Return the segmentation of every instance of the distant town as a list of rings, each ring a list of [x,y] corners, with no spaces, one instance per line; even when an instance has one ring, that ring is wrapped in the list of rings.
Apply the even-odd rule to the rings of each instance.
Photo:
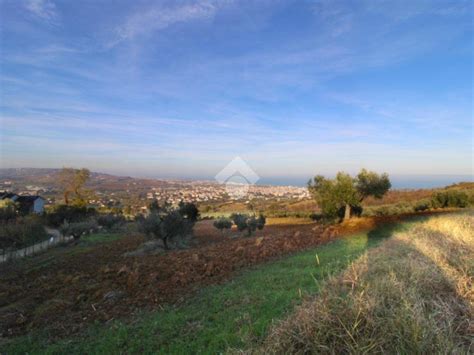
[[[154,198],[162,203],[167,202],[176,205],[179,201],[201,203],[214,203],[230,201],[240,201],[248,203],[253,200],[282,200],[286,199],[299,200],[308,199],[310,196],[307,188],[291,186],[249,185],[247,193],[243,196],[230,194],[225,185],[212,181],[165,180],[145,179],[140,179],[128,177],[121,177],[93,172],[87,187],[91,192],[88,201],[91,206],[103,208],[120,208],[132,213],[143,211]],[[61,202],[62,198],[62,191],[56,182],[58,169],[0,169],[0,192],[13,192],[18,195],[25,195],[32,196],[39,195],[44,198],[46,206]]]

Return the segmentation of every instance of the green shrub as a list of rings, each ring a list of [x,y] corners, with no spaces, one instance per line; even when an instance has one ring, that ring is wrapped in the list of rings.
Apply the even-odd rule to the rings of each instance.
[[[232,225],[232,220],[228,218],[224,218],[222,217],[213,222],[214,227],[221,231],[222,233],[223,234],[224,234],[224,230],[229,229],[231,229]]]
[[[466,192],[468,196],[468,203],[470,206],[474,206],[474,190],[470,190]]]
[[[405,202],[401,202],[396,204],[388,205],[365,207],[362,216],[370,217],[377,216],[388,216],[404,214],[408,214],[413,212],[414,208],[410,203]]]
[[[189,220],[193,222],[196,222],[200,214],[198,209],[195,204],[191,203],[180,202],[178,207],[178,211],[177,212],[184,218]]]
[[[277,218],[293,217],[298,218],[312,218],[312,217],[314,213],[313,212],[303,211],[284,211],[286,210],[280,211],[271,211],[265,210],[264,212],[266,217]]]
[[[0,248],[19,248],[31,245],[47,239],[48,235],[40,219],[36,216],[28,216],[24,217],[18,217],[17,219],[4,222],[0,224]]]
[[[468,206],[469,202],[469,197],[465,192],[456,190],[448,190],[434,193],[431,200],[432,207],[438,208],[457,207],[463,208]]]
[[[4,222],[16,219],[18,215],[17,206],[11,199],[0,200],[0,222]]]
[[[98,228],[98,223],[93,219],[80,222],[75,222],[69,223],[66,221],[60,228],[61,233],[65,236],[73,236],[75,240],[79,240],[82,235],[86,235],[95,232]]]
[[[414,211],[417,212],[425,211],[430,209],[431,207],[431,201],[429,200],[421,200],[417,202],[416,203],[414,207]]]
[[[124,224],[126,220],[124,216],[120,214],[114,214],[108,213],[110,214],[101,214],[97,216],[97,224],[109,230],[119,227]]]
[[[97,211],[93,208],[82,207],[70,205],[57,205],[52,209],[45,214],[45,217],[48,224],[57,227],[62,226],[66,220],[69,223],[74,223],[86,220],[87,219],[96,215]]]
[[[246,230],[247,232],[247,236],[249,236],[257,229],[262,230],[266,223],[266,219],[264,215],[260,214],[258,218],[255,216],[250,216],[246,214],[232,214],[230,218],[235,224],[238,230],[242,232]]]

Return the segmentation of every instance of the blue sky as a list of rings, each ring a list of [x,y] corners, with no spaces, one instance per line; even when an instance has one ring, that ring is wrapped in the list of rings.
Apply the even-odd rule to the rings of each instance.
[[[197,178],[213,178],[233,157],[240,156],[263,178],[292,178],[305,180],[316,173],[333,174],[339,170],[355,172],[363,167],[396,175],[469,175],[473,173],[473,4],[469,1],[131,1],[1,0],[0,106],[1,122],[1,162],[3,167],[88,167],[92,170],[138,176]]]

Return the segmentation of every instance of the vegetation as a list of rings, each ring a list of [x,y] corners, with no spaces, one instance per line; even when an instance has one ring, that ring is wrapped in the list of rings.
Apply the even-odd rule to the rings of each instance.
[[[231,228],[233,224],[231,219],[222,217],[218,219],[213,223],[213,224],[215,228],[216,228],[222,232],[222,234],[224,234],[224,230],[231,229]]]
[[[335,179],[328,179],[320,175],[318,175],[308,182],[308,189],[320,207],[324,215],[331,217],[336,217],[342,208],[344,212],[343,219],[346,220],[351,217],[351,210],[356,210],[360,215],[361,211],[361,204],[363,200],[370,196],[379,199],[390,189],[391,184],[387,174],[378,175],[377,173],[362,169],[355,179],[348,174],[341,172],[337,174]]]
[[[365,254],[342,274],[331,279],[324,288],[319,297],[304,304],[291,316],[273,329],[263,348],[258,352],[271,353],[428,353],[468,353],[472,342],[469,326],[472,321],[472,280],[474,273],[472,258],[474,251],[474,216],[450,216],[432,218],[408,231],[398,232],[376,249]]]
[[[435,208],[460,207],[461,208],[467,207],[469,203],[469,197],[465,192],[456,190],[448,190],[434,193],[431,200],[431,205]]]
[[[99,226],[101,226],[108,230],[112,230],[115,228],[119,227],[125,223],[126,221],[125,217],[121,214],[118,214],[109,213],[105,214],[99,214],[96,219]]]
[[[58,182],[59,186],[63,189],[64,203],[69,206],[70,201],[70,195],[74,195],[73,204],[79,206],[87,206],[86,196],[91,192],[86,190],[84,188],[85,183],[89,180],[90,176],[90,171],[86,168],[78,169],[68,168],[64,167],[58,175]]]
[[[84,220],[89,219],[97,215],[97,211],[93,208],[88,208],[84,206],[68,205],[57,205],[52,208],[46,212],[45,217],[47,224],[52,226],[57,227],[61,226],[65,222],[71,223],[80,222]]]
[[[4,199],[6,200],[0,200],[0,222],[5,222],[10,221],[16,219],[17,215],[18,215],[17,206],[13,201],[9,199]]]
[[[178,306],[166,304],[162,310],[144,314],[135,322],[121,322],[117,321],[106,327],[95,327],[85,336],[74,339],[67,339],[53,344],[49,342],[47,333],[33,334],[16,340],[5,349],[7,353],[152,353],[172,354],[207,353],[223,353],[229,348],[241,348],[256,345],[265,338],[268,329],[275,320],[285,315],[301,302],[304,296],[313,294],[319,290],[324,280],[330,276],[344,270],[350,262],[360,256],[366,249],[377,245],[379,241],[388,235],[389,230],[383,228],[373,232],[370,236],[366,233],[349,236],[311,250],[307,251],[244,271],[230,282],[202,289],[197,296]]]
[[[416,203],[414,206],[414,211],[417,212],[425,211],[430,209],[431,208],[431,204],[430,200],[424,199],[426,200],[421,200],[417,202]]]
[[[242,232],[247,231],[247,236],[251,236],[251,234],[257,230],[261,230],[265,227],[266,220],[265,216],[261,214],[257,218],[255,215],[239,214],[231,214],[230,218],[236,226],[238,231]]]
[[[185,238],[191,236],[194,225],[196,222],[199,215],[197,207],[191,203],[181,203],[177,208],[173,208],[168,204],[160,206],[155,199],[150,205],[150,213],[145,217],[139,217],[138,222],[139,223],[140,231],[150,237],[162,240],[165,248],[170,250],[170,243],[179,244],[184,241]]]
[[[94,218],[86,221],[68,223],[67,220],[60,228],[61,233],[66,236],[73,236],[75,240],[81,239],[81,236],[93,233],[98,229],[98,225]]]
[[[39,217],[35,216],[25,216],[23,217],[18,217],[14,219],[9,219],[1,223],[0,228],[0,249],[13,248],[21,248],[47,239],[48,235]]]

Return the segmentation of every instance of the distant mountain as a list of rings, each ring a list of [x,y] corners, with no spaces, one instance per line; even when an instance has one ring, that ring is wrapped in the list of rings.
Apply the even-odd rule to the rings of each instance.
[[[0,168],[0,179],[14,179],[28,177],[42,176],[49,175],[53,175],[57,173],[60,169],[45,168]]]
[[[125,176],[117,176],[109,174],[96,172],[91,172],[91,177],[87,184],[88,187],[100,190],[118,191],[121,190],[139,190],[148,189],[152,187],[177,187],[197,183],[189,180],[167,180],[143,178],[136,178]],[[52,188],[57,188],[57,175],[63,169],[45,168],[0,168],[0,191],[3,185],[3,189],[24,189],[26,185],[37,185]],[[8,182],[8,184],[3,183]]]

